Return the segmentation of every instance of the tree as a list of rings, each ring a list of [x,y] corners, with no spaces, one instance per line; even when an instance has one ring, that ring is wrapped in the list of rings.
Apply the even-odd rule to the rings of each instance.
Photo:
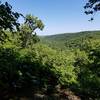
[[[84,12],[88,15],[89,14],[93,14],[98,11],[100,11],[100,0],[88,0],[88,1],[84,7],[86,11]],[[90,19],[93,20],[93,18]]]
[[[100,64],[100,44],[97,45],[97,40],[92,40],[94,39],[85,41],[85,46],[84,44],[85,49],[81,50],[78,50],[75,54],[75,58],[76,56],[74,66],[76,67],[78,74],[78,79],[79,85],[77,86],[79,86],[78,90],[79,88],[78,92],[80,92],[79,95],[80,93],[83,99],[84,100],[88,100],[88,98],[91,98],[93,100],[97,100],[95,99],[99,100],[100,98],[100,66],[99,68]]]
[[[29,45],[33,46],[32,45],[32,44],[37,42],[38,40],[39,42],[39,39],[36,34],[35,30],[38,29],[43,30],[44,26],[44,25],[40,19],[38,19],[38,17],[33,16],[29,14],[30,15],[26,15],[25,19],[25,23],[21,26],[20,31],[20,39],[22,43],[21,44],[22,47],[24,48],[28,46]]]
[[[39,17],[36,17],[30,14],[28,14],[27,16],[26,14],[26,19],[25,24],[27,24],[30,28],[32,31],[33,33],[38,27],[38,29],[43,30],[44,26],[44,25],[40,19],[37,18]]]
[[[11,31],[16,30],[14,29],[19,29],[19,25],[20,25],[17,20],[18,20],[18,19],[21,14],[18,13],[13,11],[12,8],[12,6],[6,2],[4,4],[0,2],[0,41],[4,41],[4,40],[7,36],[4,32],[4,30],[9,29]]]

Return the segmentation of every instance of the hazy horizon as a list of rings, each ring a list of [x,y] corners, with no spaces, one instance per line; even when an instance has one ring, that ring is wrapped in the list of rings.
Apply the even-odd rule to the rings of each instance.
[[[51,34],[41,34],[39,35],[38,33],[38,36],[49,36],[56,35],[67,34],[71,34],[83,32],[89,32],[96,31],[100,31],[100,29],[96,29],[98,30],[88,30],[84,31],[86,30],[83,31],[71,32],[57,33]]]

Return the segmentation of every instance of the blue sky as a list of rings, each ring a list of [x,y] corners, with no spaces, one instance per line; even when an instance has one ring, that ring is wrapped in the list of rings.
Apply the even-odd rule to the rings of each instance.
[[[30,13],[38,17],[42,20],[45,25],[45,27],[43,31],[42,32],[38,30],[37,31],[38,35],[49,35],[63,33],[76,32],[83,31],[94,30],[98,30],[100,29],[100,25],[99,21],[100,14],[96,14],[95,16],[95,20],[93,22],[89,22],[88,19],[91,17],[86,15],[85,16],[83,7],[84,5],[86,0],[2,0],[3,2],[8,1],[12,6],[14,10],[19,12],[25,15]]]

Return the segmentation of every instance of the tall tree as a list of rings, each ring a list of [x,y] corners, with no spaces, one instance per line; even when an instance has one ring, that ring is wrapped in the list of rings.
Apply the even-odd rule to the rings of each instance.
[[[21,44],[23,45],[20,45],[24,48],[28,46],[29,45],[33,46],[32,45],[32,44],[37,42],[38,40],[39,42],[39,39],[36,34],[35,30],[38,29],[43,30],[44,26],[44,25],[40,19],[38,19],[38,17],[33,16],[29,14],[30,15],[26,15],[25,19],[25,23],[21,26],[20,31],[20,39],[22,43]]]
[[[12,6],[6,2],[3,4],[3,2],[2,4],[0,0],[0,41],[4,41],[4,40],[7,36],[4,32],[4,30],[9,29],[11,31],[16,30],[14,29],[19,29],[19,25],[21,24],[18,23],[18,19],[21,14],[18,13],[13,11],[12,8]]]

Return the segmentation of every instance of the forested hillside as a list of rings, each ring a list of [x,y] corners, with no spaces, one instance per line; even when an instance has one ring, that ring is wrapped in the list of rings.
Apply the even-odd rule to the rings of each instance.
[[[99,32],[91,33],[92,32],[86,33],[78,33],[70,34],[66,35],[66,34],[62,35],[67,42],[67,47],[65,42],[63,45],[65,44],[66,48],[62,49],[59,45],[56,49],[52,43],[52,47],[48,46],[49,38],[47,43],[42,43],[38,40],[37,42],[31,41],[32,44],[27,44],[24,48],[23,45],[24,41],[21,37],[25,34],[21,35],[20,35],[18,31],[16,34],[12,35],[12,33],[8,31],[5,31],[5,34],[7,34],[9,38],[4,43],[0,45],[0,89],[0,96],[4,99],[8,98],[12,98],[15,100],[14,98],[20,98],[24,96],[26,97],[30,97],[35,98],[35,94],[39,94],[41,97],[41,95],[45,98],[50,98],[54,100],[56,100],[54,98],[64,99],[71,98],[75,98],[71,100],[73,100],[77,97],[77,100],[89,100],[90,98],[93,100],[99,100],[100,96],[100,65],[100,45]],[[69,40],[63,35],[69,36]],[[57,40],[57,36],[60,40],[59,34],[58,37],[56,34],[56,39],[54,39]],[[39,39],[33,35],[36,40]],[[59,41],[55,41],[60,43],[61,39],[60,41]],[[27,42],[30,43],[30,41]],[[56,96],[53,95],[56,94]]]
[[[0,100],[100,100],[100,31],[93,31],[74,33],[54,35],[52,36],[39,37],[37,34],[37,30],[38,28],[41,32],[42,31],[44,27],[44,23],[38,17],[31,15],[33,14],[28,14],[25,16],[22,14],[15,12],[12,10],[12,6],[6,2],[2,4],[0,1]],[[18,20],[19,16],[23,18],[23,23],[19,23]],[[95,3],[90,0],[88,0],[93,4]],[[90,7],[88,2],[87,8],[88,7]]]
[[[58,49],[62,49],[63,50],[67,48],[75,48],[79,47],[80,44],[85,40],[89,38],[98,39],[100,39],[100,31],[84,31],[84,32],[70,33],[64,33],[55,35],[43,36],[40,37],[41,43],[43,43],[53,48]]]

